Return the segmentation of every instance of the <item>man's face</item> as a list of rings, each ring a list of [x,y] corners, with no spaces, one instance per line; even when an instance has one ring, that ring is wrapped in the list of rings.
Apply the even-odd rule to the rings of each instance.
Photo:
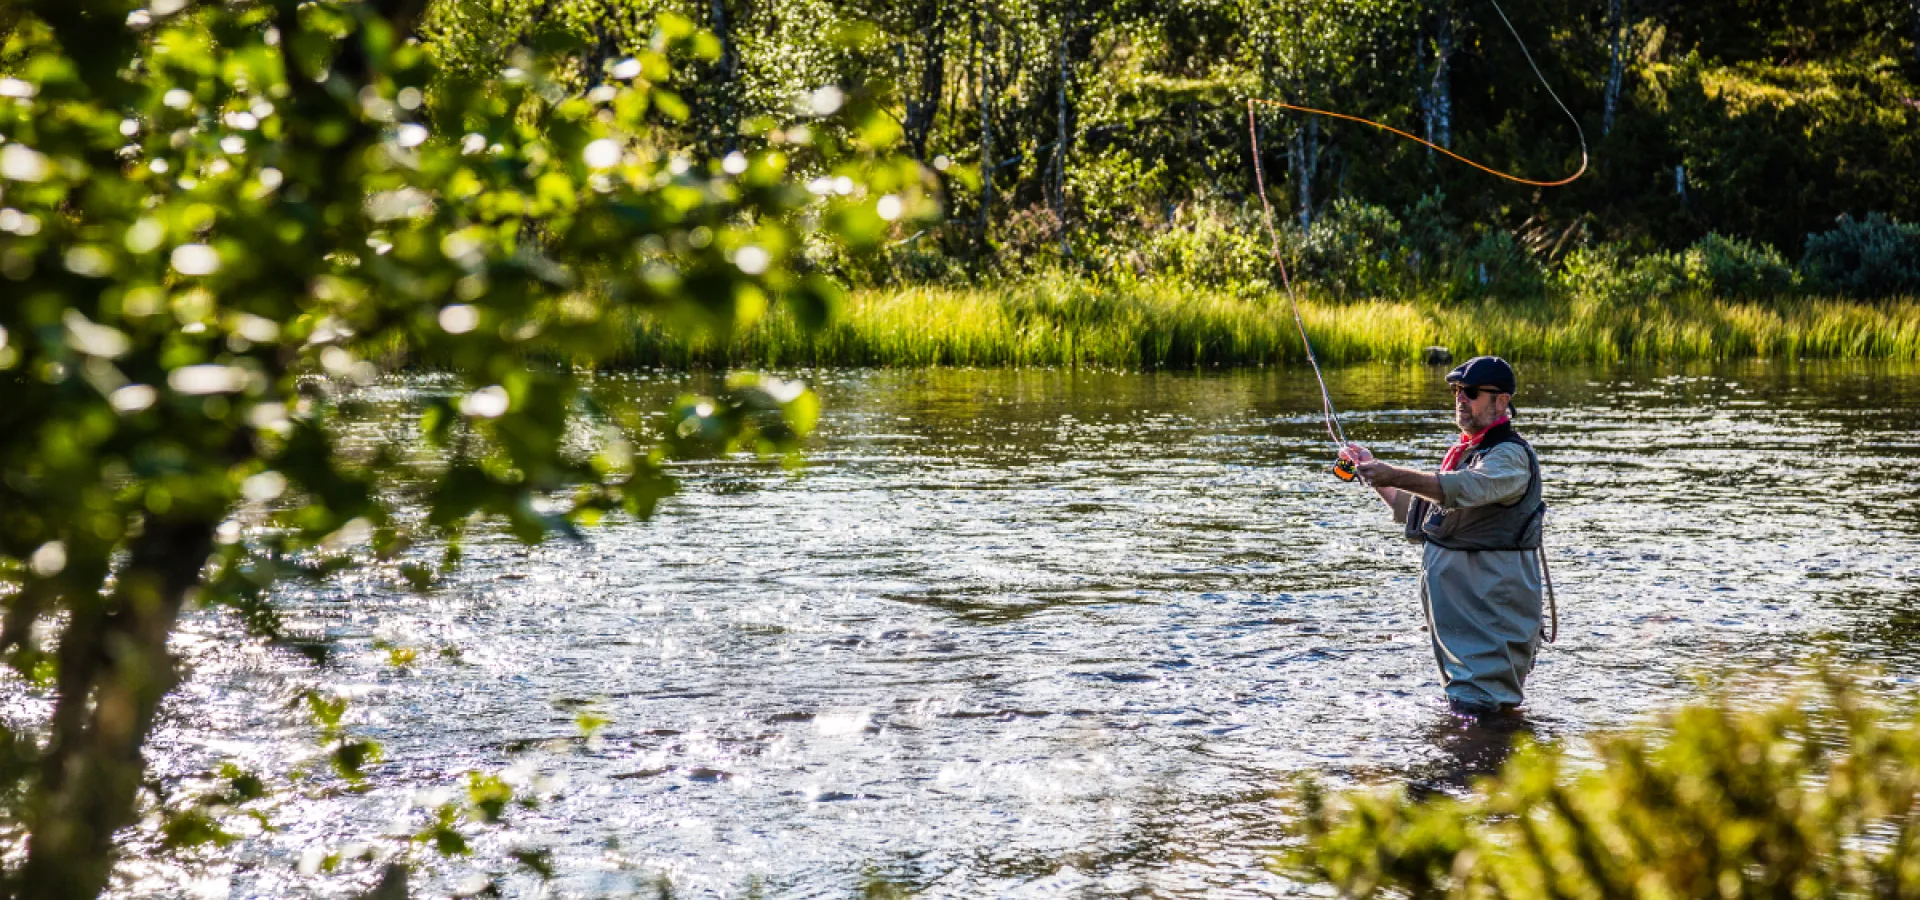
[[[1470,434],[1483,430],[1504,415],[1509,396],[1490,386],[1467,386],[1453,384],[1456,423],[1463,433]]]

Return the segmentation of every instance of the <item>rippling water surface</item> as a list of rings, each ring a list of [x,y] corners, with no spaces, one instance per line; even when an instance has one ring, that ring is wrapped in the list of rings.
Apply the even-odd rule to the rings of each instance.
[[[300,875],[329,851],[388,853],[469,770],[507,771],[545,799],[477,838],[472,858],[430,862],[414,881],[420,896],[476,887],[478,873],[514,871],[511,849],[547,847],[557,873],[550,896],[652,895],[663,878],[676,896],[846,897],[881,881],[938,896],[1269,896],[1298,889],[1266,867],[1297,808],[1291,785],[1301,772],[1334,782],[1452,787],[1498,758],[1500,740],[1446,716],[1413,589],[1418,559],[1369,492],[1333,480],[1310,375],[1289,371],[1211,375],[934,371],[819,373],[827,413],[802,469],[738,462],[695,467],[657,521],[598,527],[585,543],[523,548],[500,534],[476,536],[458,573],[423,596],[366,571],[287,598],[290,626],[338,648],[318,669],[286,651],[230,644],[223,620],[199,617],[180,641],[194,668],[150,754],[159,773],[177,778],[231,758],[271,772],[313,767],[314,732],[288,707],[301,688],[321,684],[353,695],[353,728],[387,749],[362,791],[320,777],[290,789],[271,821],[205,866],[128,865],[136,890],[252,897],[341,894],[366,883],[370,865],[349,860],[336,874]],[[1920,603],[1920,372],[1910,368],[1761,365],[1718,369],[1524,370],[1521,427],[1540,447],[1553,514],[1548,535],[1562,630],[1532,676],[1526,728],[1552,740],[1632,725],[1702,692],[1699,676],[1788,674],[1822,651],[1880,663],[1905,684]],[[1439,370],[1375,367],[1331,373],[1351,434],[1394,462],[1434,464],[1452,435]],[[606,378],[604,390],[655,406],[683,385],[676,376]],[[498,882],[508,895],[538,896],[541,884],[523,873]],[[609,722],[589,741],[575,723],[583,710]],[[418,661],[396,669],[390,647],[417,649]]]

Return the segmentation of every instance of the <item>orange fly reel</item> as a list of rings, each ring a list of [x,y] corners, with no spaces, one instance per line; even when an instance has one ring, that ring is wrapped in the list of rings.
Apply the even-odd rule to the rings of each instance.
[[[1345,459],[1338,459],[1333,467],[1334,473],[1340,480],[1350,482],[1359,477],[1353,461]]]

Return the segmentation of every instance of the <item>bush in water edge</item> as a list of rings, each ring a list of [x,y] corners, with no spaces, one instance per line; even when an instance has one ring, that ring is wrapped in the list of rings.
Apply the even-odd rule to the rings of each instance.
[[[1920,836],[1912,816],[1920,775],[1920,719],[1910,703],[1895,712],[1863,698],[1843,680],[1829,676],[1820,691],[1758,711],[1742,710],[1725,700],[1684,708],[1664,721],[1663,739],[1637,734],[1601,738],[1595,747],[1602,769],[1573,774],[1560,749],[1528,745],[1468,799],[1441,798],[1417,802],[1398,796],[1354,794],[1332,803],[1316,789],[1308,790],[1307,847],[1288,861],[1328,880],[1346,896],[1727,898],[1768,897],[1920,897]]]

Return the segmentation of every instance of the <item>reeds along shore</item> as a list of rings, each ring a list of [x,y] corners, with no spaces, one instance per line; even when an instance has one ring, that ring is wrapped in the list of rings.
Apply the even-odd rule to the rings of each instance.
[[[1231,292],[1164,280],[1113,284],[1050,278],[977,288],[909,287],[855,291],[839,308],[831,324],[811,334],[779,309],[726,338],[686,337],[648,321],[635,322],[621,364],[671,366],[1021,366],[1173,369],[1305,363],[1305,354],[1284,294]],[[1417,360],[1427,346],[1447,346],[1458,357],[1493,352],[1514,360],[1559,362],[1690,361],[1777,357],[1920,361],[1920,300],[1869,302],[1827,299],[1729,300],[1689,295],[1632,306],[1578,298],[1517,304],[1302,298],[1301,314],[1321,363]]]

